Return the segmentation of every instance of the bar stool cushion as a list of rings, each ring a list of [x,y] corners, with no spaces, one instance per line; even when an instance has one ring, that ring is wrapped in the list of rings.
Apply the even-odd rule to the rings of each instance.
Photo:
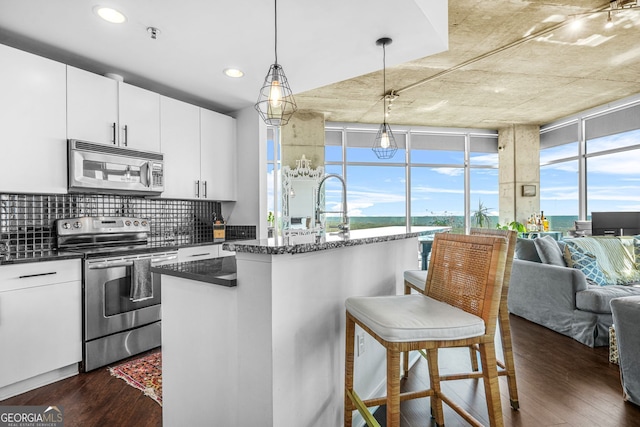
[[[427,274],[427,270],[405,270],[404,273],[404,280],[410,283],[414,286],[424,291],[426,282]]]
[[[421,294],[408,295],[369,297],[351,297],[346,300],[345,305],[349,313],[386,341],[392,342],[433,341],[462,339],[480,336],[485,333],[485,325],[483,319],[465,311]]]

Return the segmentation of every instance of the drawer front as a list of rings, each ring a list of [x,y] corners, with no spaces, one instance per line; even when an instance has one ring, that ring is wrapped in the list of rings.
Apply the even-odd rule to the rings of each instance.
[[[81,281],[81,259],[69,260],[38,262],[0,266],[0,292],[58,283],[74,281]]]
[[[200,246],[196,247],[180,248],[178,251],[178,261],[181,262],[195,261],[198,260],[216,258],[219,256],[219,245],[210,245],[206,246]]]

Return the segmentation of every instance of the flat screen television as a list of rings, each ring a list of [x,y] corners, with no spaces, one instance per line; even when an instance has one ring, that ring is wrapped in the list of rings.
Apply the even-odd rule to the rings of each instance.
[[[630,236],[640,234],[640,212],[632,212],[623,211],[619,212],[591,212],[592,230],[592,235],[597,236]]]

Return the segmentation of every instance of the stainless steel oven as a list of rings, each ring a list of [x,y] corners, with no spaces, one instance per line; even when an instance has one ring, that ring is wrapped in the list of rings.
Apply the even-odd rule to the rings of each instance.
[[[161,316],[161,276],[155,273],[150,273],[152,297],[136,302],[130,297],[133,280],[133,265],[135,260],[149,260],[151,265],[173,262],[177,259],[177,252],[160,253],[100,258],[89,258],[84,261],[84,290],[83,294],[84,310],[84,370],[88,371],[141,352],[160,346],[161,342],[160,324]]]
[[[58,221],[58,248],[84,252],[83,277],[83,371],[89,371],[161,345],[161,276],[150,272],[149,267],[177,261],[176,250],[161,251],[157,248],[148,248],[147,243],[149,225],[145,219],[105,217],[98,218],[83,217]],[[146,295],[132,296],[134,289],[142,279],[146,288]]]

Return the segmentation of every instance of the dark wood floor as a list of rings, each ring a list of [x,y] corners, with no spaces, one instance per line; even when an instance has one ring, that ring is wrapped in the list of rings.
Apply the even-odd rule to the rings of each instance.
[[[618,367],[608,362],[608,349],[604,347],[591,349],[571,339],[512,315],[511,319],[520,402],[520,411],[510,410],[505,378],[501,378],[502,401],[505,425],[516,427],[573,426],[628,427],[640,427],[640,407],[622,401]],[[0,402],[0,405],[60,405],[64,407],[66,427],[115,426],[119,427],[160,426],[162,422],[161,406],[121,380],[111,376],[106,369],[99,369],[90,373],[76,376]],[[483,388],[480,380],[464,380],[444,383],[444,389],[483,422],[487,422]],[[402,403],[402,427],[430,426],[428,398]],[[427,377],[426,363],[420,360],[412,369],[409,379],[404,385],[406,389],[426,387],[423,383]],[[454,371],[458,363],[468,363],[467,353],[454,351],[441,358],[441,369]],[[445,423],[447,427],[466,426],[466,422],[445,406]],[[376,415],[383,419],[385,409],[381,408]]]

